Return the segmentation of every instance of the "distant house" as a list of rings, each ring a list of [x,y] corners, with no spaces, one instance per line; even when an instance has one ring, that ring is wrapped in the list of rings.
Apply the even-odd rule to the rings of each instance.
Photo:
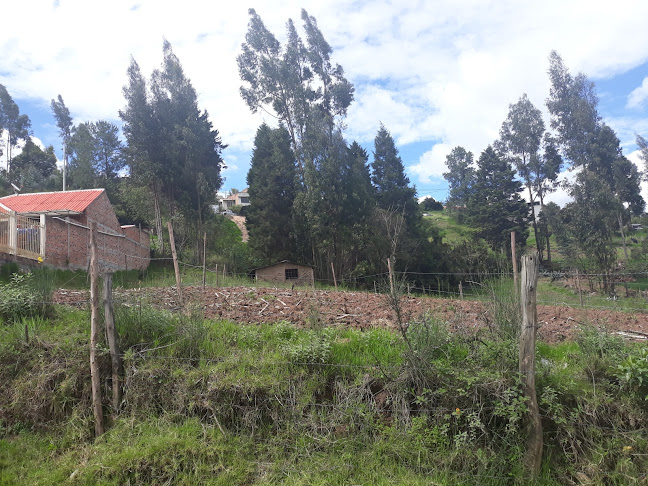
[[[132,269],[147,269],[150,259],[150,240],[148,232],[132,225],[120,226],[104,188],[72,191],[18,194],[0,198],[0,260],[21,260],[25,262],[36,260],[46,265],[60,268],[87,269],[89,261],[89,222],[97,222],[97,242],[99,262],[101,267],[113,270]]]
[[[234,205],[241,206],[246,206],[250,205],[249,195],[247,187],[244,190],[220,199],[219,204],[221,211],[225,211],[231,209]]]
[[[274,282],[293,283],[299,285],[314,285],[314,274],[313,267],[307,265],[297,264],[285,260],[275,264],[259,268],[252,271],[255,279],[270,282]]]

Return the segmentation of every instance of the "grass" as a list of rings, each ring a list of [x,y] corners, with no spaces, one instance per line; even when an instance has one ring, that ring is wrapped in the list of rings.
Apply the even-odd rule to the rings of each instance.
[[[444,324],[430,315],[409,323],[406,342],[392,331],[323,328],[313,319],[310,328],[300,329],[285,322],[254,325],[205,320],[194,309],[178,315],[137,306],[118,308],[117,321],[125,354],[126,376],[125,404],[117,415],[106,405],[107,433],[94,441],[87,360],[88,312],[58,308],[53,319],[28,322],[32,335],[26,344],[19,328],[0,324],[0,484],[56,484],[70,481],[80,484],[415,484],[528,484],[518,462],[524,446],[524,401],[517,386],[517,342],[505,333],[483,333],[475,337],[451,334]],[[593,329],[584,329],[578,340],[554,345],[538,342],[536,379],[547,448],[543,472],[536,485],[588,480],[595,484],[640,484],[648,463],[648,442],[642,431],[648,421],[643,397],[617,384],[616,365],[633,351],[624,342]],[[506,329],[510,291],[506,282],[492,288],[497,307],[490,310],[499,328]],[[105,372],[110,360],[104,351],[98,361]]]
[[[446,211],[436,211],[435,212],[431,212],[424,218],[433,222],[437,228],[439,228],[444,243],[454,246],[473,239],[475,231],[466,225],[457,223]]]

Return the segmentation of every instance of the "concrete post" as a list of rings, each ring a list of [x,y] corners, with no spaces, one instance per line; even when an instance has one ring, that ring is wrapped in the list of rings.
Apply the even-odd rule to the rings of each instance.
[[[40,214],[40,226],[39,230],[40,240],[40,255],[45,259],[46,249],[46,218],[45,214]]]
[[[15,255],[17,254],[17,219],[15,210],[9,213],[9,239],[8,243],[9,247],[9,253]]]

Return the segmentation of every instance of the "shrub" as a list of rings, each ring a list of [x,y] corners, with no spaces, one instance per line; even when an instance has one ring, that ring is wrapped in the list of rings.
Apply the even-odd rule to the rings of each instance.
[[[0,285],[0,317],[6,321],[13,321],[20,320],[27,317],[44,317],[50,314],[52,308],[51,301],[52,283],[45,278],[38,278],[32,273],[22,275],[14,273],[11,278],[8,284]]]
[[[648,400],[648,348],[641,346],[638,350],[630,354],[623,363],[617,366],[617,376],[621,384],[625,387],[636,392],[644,400]]]

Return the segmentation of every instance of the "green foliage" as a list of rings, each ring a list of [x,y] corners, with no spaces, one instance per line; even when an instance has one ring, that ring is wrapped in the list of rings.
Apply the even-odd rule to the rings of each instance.
[[[160,248],[162,244],[162,207],[169,208],[169,219],[179,212],[184,223],[186,240],[193,243],[200,241],[203,233],[202,222],[211,211],[210,205],[215,200],[215,193],[222,183],[220,171],[223,164],[221,152],[225,147],[218,132],[211,124],[208,113],[198,108],[197,95],[189,79],[185,75],[182,67],[169,42],[165,40],[163,44],[163,60],[161,68],[154,71],[148,83],[133,58],[128,69],[128,85],[123,88],[127,106],[119,114],[124,123],[123,129],[127,142],[126,154],[130,169],[129,177],[138,184],[147,188],[152,204],[153,213],[148,213],[148,219],[157,230]]]
[[[449,171],[442,175],[448,181],[449,187],[449,196],[446,204],[450,211],[456,212],[457,217],[461,218],[462,210],[467,204],[472,192],[475,181],[475,171],[473,167],[473,154],[459,146],[454,148],[446,158],[446,165]]]
[[[426,197],[420,204],[420,205],[424,211],[443,211],[444,208],[442,203],[438,201],[431,197]]]
[[[617,368],[617,376],[623,386],[631,390],[644,400],[648,400],[648,348],[641,346],[628,356]]]
[[[6,321],[18,321],[25,317],[46,316],[51,312],[51,298],[52,288],[47,280],[36,278],[34,274],[22,274],[14,273],[11,277],[10,282],[0,286],[0,317]]]
[[[263,123],[257,131],[250,169],[247,176],[251,204],[247,209],[246,224],[249,234],[249,245],[263,263],[273,263],[277,261],[294,259],[295,247],[292,212],[294,200],[298,189],[297,175],[293,152],[290,146],[290,135],[284,127],[273,129]]]
[[[467,219],[474,227],[479,228],[477,235],[487,241],[493,249],[510,248],[510,232],[515,231],[517,235],[517,241],[521,244],[526,241],[528,233],[528,211],[526,203],[522,200],[519,194],[521,189],[520,183],[514,179],[514,172],[509,162],[499,157],[490,145],[480,156],[473,190],[467,204],[466,213]]]
[[[19,140],[25,141],[29,139],[29,130],[31,127],[31,122],[28,116],[24,114],[21,115],[18,106],[8,92],[4,85],[0,84],[0,137],[5,131],[7,135],[3,138],[8,142],[6,147],[7,171],[8,176],[12,178],[12,152]],[[4,152],[0,149],[0,156]]]

